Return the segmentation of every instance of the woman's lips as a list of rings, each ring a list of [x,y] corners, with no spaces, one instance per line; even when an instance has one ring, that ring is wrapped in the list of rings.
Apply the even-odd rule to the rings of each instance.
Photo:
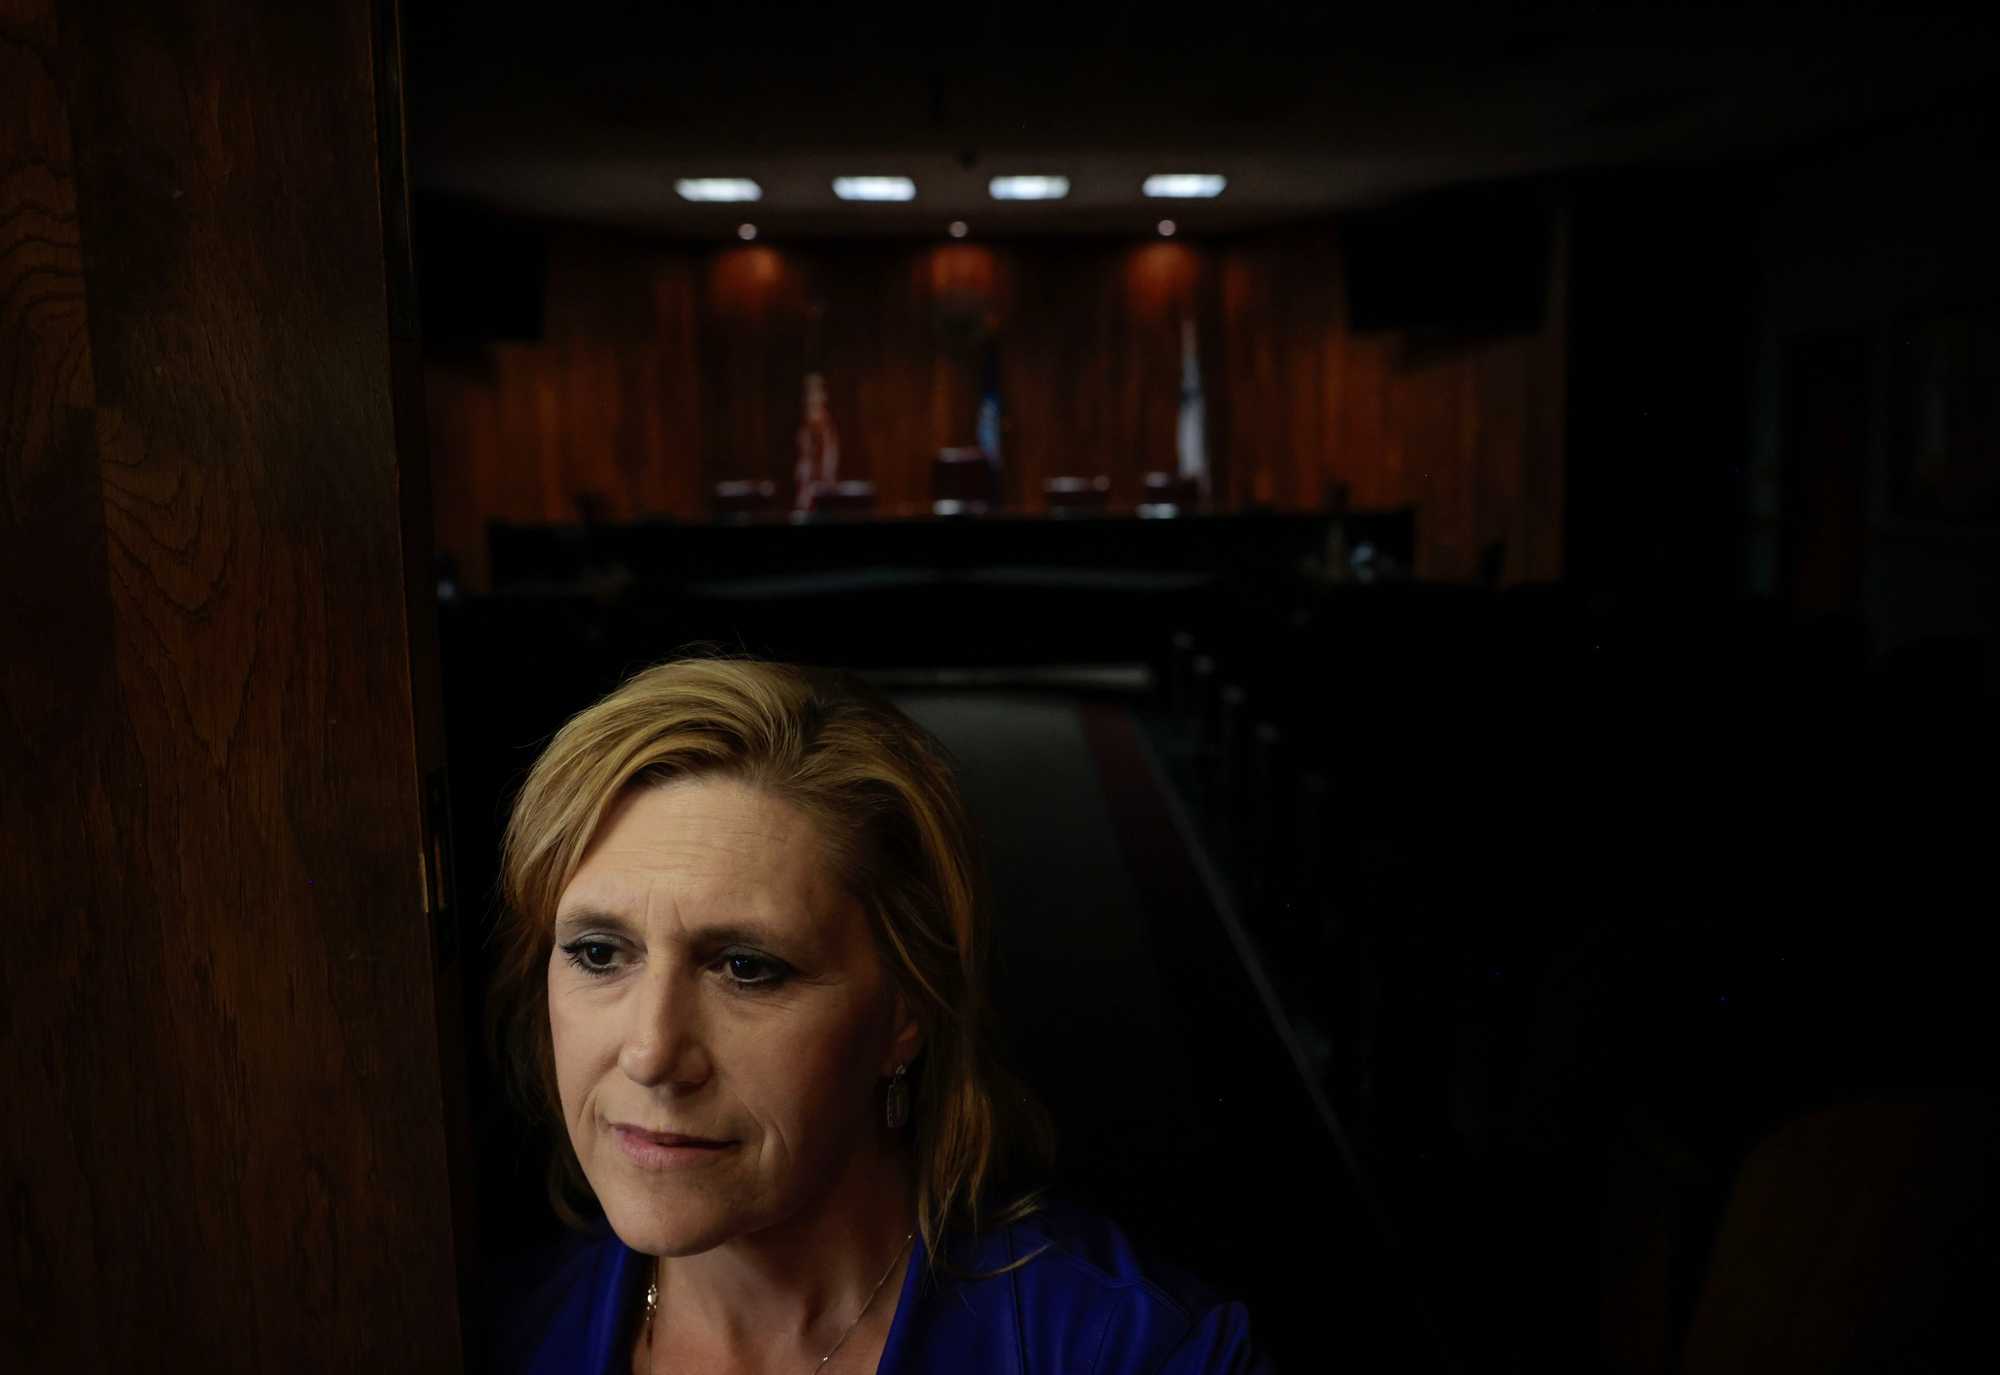
[[[655,1133],[624,1124],[614,1124],[612,1130],[621,1148],[634,1163],[646,1169],[672,1169],[694,1167],[712,1163],[725,1155],[738,1143],[685,1136],[672,1133]]]

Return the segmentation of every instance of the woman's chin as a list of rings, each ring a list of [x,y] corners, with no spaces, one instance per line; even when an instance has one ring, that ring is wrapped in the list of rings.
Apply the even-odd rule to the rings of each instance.
[[[627,1208],[607,1206],[606,1214],[613,1230],[626,1245],[636,1251],[669,1258],[700,1254],[726,1242],[743,1231],[720,1216],[661,1216],[658,1210],[635,1206]]]
[[[612,1229],[631,1249],[658,1256],[675,1257],[700,1254],[755,1228],[757,1222],[728,1201],[710,1196],[673,1197],[674,1190],[645,1190],[628,1187],[616,1187],[599,1191],[599,1198]]]

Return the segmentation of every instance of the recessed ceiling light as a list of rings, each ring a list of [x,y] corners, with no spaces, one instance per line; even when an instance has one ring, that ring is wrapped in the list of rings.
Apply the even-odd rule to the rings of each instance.
[[[1150,198],[1212,198],[1221,194],[1227,183],[1224,175],[1181,173],[1177,174],[1157,174],[1146,177],[1142,186],[1143,194]]]
[[[964,220],[953,220],[948,227],[948,234],[954,238],[965,238],[969,231],[969,227]]]
[[[744,223],[738,226],[737,233],[739,238],[745,241],[750,241],[756,239],[758,232],[757,227],[750,223]]]
[[[916,194],[915,184],[911,178],[896,176],[852,176],[835,178],[832,184],[834,192],[840,199],[854,201],[901,202],[913,200]]]
[[[745,178],[690,178],[676,180],[675,189],[682,198],[695,202],[754,202],[761,199],[761,188],[756,181]]]
[[[989,183],[989,193],[995,200],[1047,200],[1065,198],[1069,191],[1069,179],[1063,176],[1037,175],[994,176]]]
[[[1158,223],[1157,230],[1161,237],[1171,237],[1176,233],[1177,227],[1174,221],[1169,219],[1163,219]]]

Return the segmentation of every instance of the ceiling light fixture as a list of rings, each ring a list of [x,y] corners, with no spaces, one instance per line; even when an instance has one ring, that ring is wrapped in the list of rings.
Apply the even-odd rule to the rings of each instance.
[[[844,201],[905,202],[913,200],[916,194],[915,182],[908,177],[894,176],[851,176],[834,178],[832,185],[835,195]]]
[[[761,199],[761,187],[756,181],[746,178],[688,178],[677,180],[674,184],[676,192],[684,199],[693,202],[754,202]]]
[[[1227,183],[1226,177],[1215,174],[1180,173],[1176,174],[1156,174],[1146,177],[1142,185],[1143,194],[1150,198],[1212,198],[1220,195]]]
[[[1068,194],[1070,185],[1067,177],[1046,175],[994,176],[989,182],[989,193],[995,200],[1049,200],[1065,198]]]

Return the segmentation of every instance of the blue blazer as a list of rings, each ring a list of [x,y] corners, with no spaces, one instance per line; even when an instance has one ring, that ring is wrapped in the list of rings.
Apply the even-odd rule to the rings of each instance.
[[[922,1235],[916,1239],[877,1375],[1238,1375],[1270,1375],[1271,1366],[1252,1343],[1243,1305],[1219,1300],[1189,1276],[1139,1255],[1116,1224],[1078,1209],[1054,1203],[1023,1221],[948,1245],[945,1254],[963,1270],[990,1271],[1047,1247],[1021,1268],[986,1279],[929,1278]],[[606,1230],[571,1244],[555,1267],[527,1297],[504,1303],[490,1367],[507,1375],[625,1375],[648,1261]]]

